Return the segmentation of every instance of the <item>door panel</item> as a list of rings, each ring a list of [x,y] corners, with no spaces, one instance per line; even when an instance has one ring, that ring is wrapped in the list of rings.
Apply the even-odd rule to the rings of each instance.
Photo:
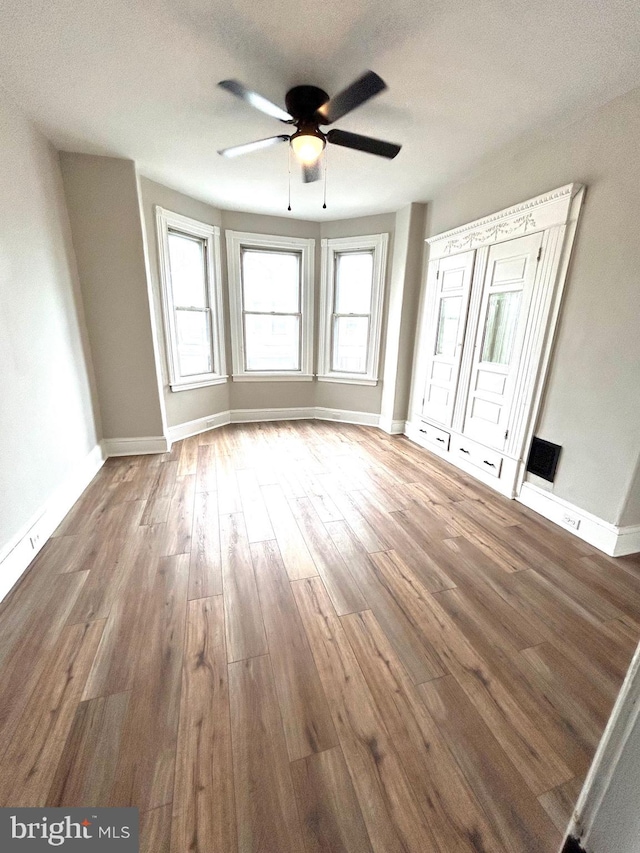
[[[500,449],[504,448],[529,308],[536,276],[538,256],[542,241],[542,232],[494,245],[490,249],[485,277],[472,365],[464,429],[464,434],[486,445]]]
[[[431,315],[429,340],[429,354],[426,372],[426,380],[423,398],[422,414],[447,426],[451,425],[460,365],[467,315],[475,252],[471,251],[440,260],[438,266],[435,303]]]

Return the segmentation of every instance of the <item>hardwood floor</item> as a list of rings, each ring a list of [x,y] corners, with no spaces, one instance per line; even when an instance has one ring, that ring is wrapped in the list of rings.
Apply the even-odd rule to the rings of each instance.
[[[143,852],[155,853],[555,853],[640,634],[640,556],[611,559],[514,502],[502,498],[401,437],[390,437],[372,428],[304,421],[228,426],[176,443],[169,454],[109,460],[0,608],[0,804],[18,806],[139,806]]]

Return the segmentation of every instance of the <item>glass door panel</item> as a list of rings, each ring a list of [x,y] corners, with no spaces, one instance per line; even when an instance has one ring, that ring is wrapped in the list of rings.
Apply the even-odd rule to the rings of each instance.
[[[521,298],[522,294],[521,289],[503,292],[493,293],[489,296],[487,310],[481,361],[485,363],[490,363],[508,365],[511,360],[520,311]]]
[[[436,339],[435,355],[440,355],[451,358],[454,357],[458,338],[458,333],[462,304],[462,296],[453,296],[440,299],[440,306]]]

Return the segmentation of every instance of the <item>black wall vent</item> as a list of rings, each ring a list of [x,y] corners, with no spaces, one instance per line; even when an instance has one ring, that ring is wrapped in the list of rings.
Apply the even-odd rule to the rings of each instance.
[[[551,443],[537,437],[533,437],[527,464],[527,471],[532,473],[550,482],[554,481],[557,466],[562,446]]]

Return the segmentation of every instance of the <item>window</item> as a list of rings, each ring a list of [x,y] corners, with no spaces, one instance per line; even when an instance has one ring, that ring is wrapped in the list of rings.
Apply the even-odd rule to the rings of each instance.
[[[184,390],[226,381],[225,371],[219,259],[219,228],[192,220],[156,206],[156,219],[159,253],[160,282],[163,306],[169,382],[173,391]]]
[[[314,240],[284,238],[228,231],[226,235],[228,259],[234,380],[312,380],[313,294],[312,288]]]
[[[377,384],[377,377],[380,344],[383,291],[388,234],[353,238],[327,239],[322,241],[322,276],[319,380],[371,385]]]

